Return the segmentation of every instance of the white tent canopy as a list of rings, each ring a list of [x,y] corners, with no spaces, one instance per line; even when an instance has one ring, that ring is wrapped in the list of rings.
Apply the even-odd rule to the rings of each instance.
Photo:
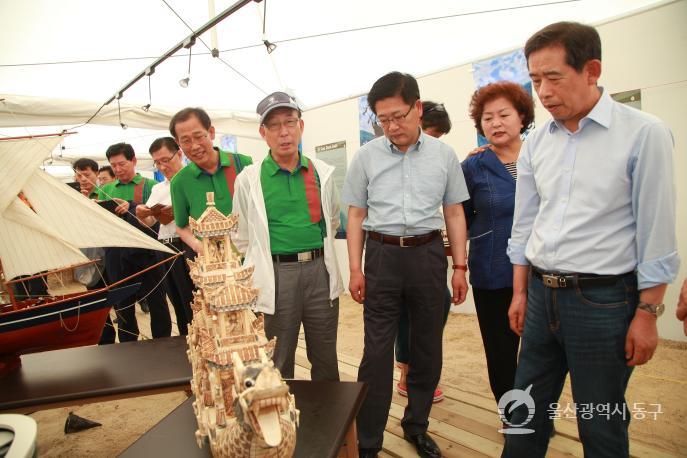
[[[213,58],[200,39],[192,48],[190,84],[182,89],[178,81],[187,75],[189,60],[186,48],[157,67],[155,73],[127,90],[121,100],[121,119],[128,126],[165,131],[170,114],[186,106],[201,106],[209,110],[222,132],[256,138],[254,108],[265,93],[281,89],[293,93],[305,109],[364,93],[379,76],[392,70],[402,70],[419,76],[521,46],[530,34],[546,24],[563,19],[595,23],[655,4],[656,0],[564,0],[560,1],[524,0],[491,0],[479,2],[462,0],[378,0],[373,2],[360,0],[264,0],[250,3],[215,27],[220,58]],[[206,2],[175,0],[122,0],[115,2],[33,0],[0,2],[3,25],[0,31],[0,134],[17,134],[1,128],[54,125],[63,128],[84,123],[100,106],[143,69],[191,33],[187,25],[195,30],[212,18]],[[91,123],[119,126],[116,101],[104,108]],[[269,55],[262,43],[264,1],[267,1],[266,38],[279,46]],[[233,4],[233,0],[213,0],[216,14]],[[210,31],[200,38],[210,47],[214,47]],[[152,107],[147,113],[140,108],[150,102]]]

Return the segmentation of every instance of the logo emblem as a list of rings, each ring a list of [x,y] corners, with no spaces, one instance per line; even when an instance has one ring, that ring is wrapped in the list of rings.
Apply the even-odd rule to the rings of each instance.
[[[535,430],[525,427],[532,419],[535,412],[535,403],[530,393],[533,385],[529,385],[525,390],[514,389],[507,392],[499,399],[498,406],[499,415],[503,423],[509,426],[498,430],[504,434],[531,434]],[[514,423],[506,417],[517,408],[524,405],[528,411],[527,417],[521,423]]]

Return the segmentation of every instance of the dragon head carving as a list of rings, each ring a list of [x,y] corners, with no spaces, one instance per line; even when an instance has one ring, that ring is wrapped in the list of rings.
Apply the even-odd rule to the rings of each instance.
[[[245,365],[237,352],[232,353],[232,359],[234,370],[234,410],[237,421],[245,430],[249,430],[269,447],[278,447],[284,439],[284,427],[285,421],[295,426],[298,422],[298,410],[296,410],[293,396],[289,392],[289,387],[282,379],[279,372],[261,347],[260,352],[261,360]]]

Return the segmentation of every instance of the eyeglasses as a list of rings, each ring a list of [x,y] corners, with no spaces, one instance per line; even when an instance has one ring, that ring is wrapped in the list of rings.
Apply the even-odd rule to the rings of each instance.
[[[295,129],[298,124],[299,120],[298,118],[290,118],[282,122],[274,122],[263,124],[264,127],[270,132],[275,133],[281,131],[283,125],[290,131]]]
[[[177,154],[174,154],[166,158],[163,158],[156,160],[153,161],[153,165],[157,168],[161,165],[168,165],[171,161],[176,155]]]
[[[207,132],[203,133],[195,134],[189,137],[180,138],[178,143],[182,148],[186,149],[190,149],[194,144],[198,144],[208,137],[208,133]]]
[[[414,104],[410,106],[410,107],[406,113],[402,115],[396,114],[388,118],[383,118],[385,119],[379,118],[377,119],[376,124],[384,128],[388,128],[391,122],[393,122],[398,125],[405,121],[407,116],[409,115],[413,108]]]

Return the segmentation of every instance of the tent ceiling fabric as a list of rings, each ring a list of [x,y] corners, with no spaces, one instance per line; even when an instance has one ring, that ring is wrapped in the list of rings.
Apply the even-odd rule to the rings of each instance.
[[[212,57],[200,41],[194,47],[189,88],[182,89],[177,82],[187,74],[188,52],[185,48],[161,65],[152,76],[152,105],[176,109],[190,105],[252,113],[264,93],[285,88],[292,90],[305,109],[366,92],[377,77],[396,69],[422,75],[522,45],[531,33],[546,24],[559,20],[576,20],[593,23],[653,4],[656,0],[582,0],[578,1],[506,0],[473,1],[441,0],[379,0],[372,2],[365,0],[267,0],[266,36],[279,47],[269,56],[262,44],[262,14],[264,3],[250,3],[216,27],[221,57],[249,81]],[[92,101],[100,105],[155,59],[189,34],[189,30],[161,0],[120,0],[116,2],[96,2],[88,0],[1,1],[0,56],[0,91],[11,94]],[[203,1],[166,0],[194,30],[209,20],[208,5]],[[148,85],[146,77],[125,93],[121,103],[139,106],[148,103]],[[440,19],[283,42],[291,38],[434,17],[445,17]],[[123,59],[109,62],[22,66],[16,64],[107,59]],[[235,2],[228,0],[214,0],[218,13]],[[201,37],[210,46],[210,33]],[[5,113],[0,126],[6,125]]]

